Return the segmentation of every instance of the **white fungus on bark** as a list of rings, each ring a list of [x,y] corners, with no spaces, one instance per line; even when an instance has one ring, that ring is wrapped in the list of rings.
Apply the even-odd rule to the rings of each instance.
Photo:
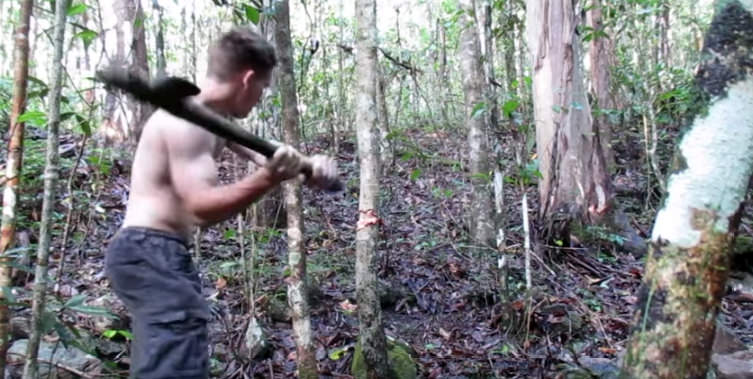
[[[726,234],[730,217],[734,215],[745,194],[753,168],[753,77],[749,77],[744,80],[732,84],[728,87],[726,96],[712,99],[706,117],[697,118],[679,145],[679,152],[688,166],[670,177],[668,187],[668,196],[664,206],[657,216],[652,237],[653,241],[666,241],[683,248],[689,248],[698,244],[701,237],[701,231],[694,229],[691,224],[694,210],[707,210],[715,213],[717,218],[713,229]],[[753,0],[741,1],[749,9],[753,9]]]

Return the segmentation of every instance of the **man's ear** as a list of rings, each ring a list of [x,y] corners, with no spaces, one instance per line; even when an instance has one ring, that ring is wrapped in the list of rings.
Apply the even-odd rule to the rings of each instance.
[[[255,77],[255,72],[253,69],[249,69],[244,72],[244,73],[242,77],[242,82],[244,87],[246,88],[251,86],[252,81]]]

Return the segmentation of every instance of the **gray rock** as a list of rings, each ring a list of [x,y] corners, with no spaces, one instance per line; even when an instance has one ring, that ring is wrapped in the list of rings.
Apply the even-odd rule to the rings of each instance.
[[[712,354],[712,364],[717,374],[717,379],[748,379],[753,378],[753,350],[748,350],[744,351],[740,351],[730,354]]]
[[[713,354],[730,354],[738,351],[742,351],[747,349],[745,345],[740,340],[730,329],[718,322],[717,322],[712,350]]]
[[[10,321],[10,328],[13,339],[19,339],[28,338],[30,331],[30,323],[28,318],[22,317],[13,317]]]
[[[619,377],[619,367],[615,364],[615,360],[610,359],[606,358],[601,358],[583,357],[578,359],[583,367],[587,368],[590,372],[600,378],[615,378],[615,379]]]
[[[62,343],[52,343],[41,341],[38,355],[39,369],[38,373],[40,378],[55,378],[62,379],[75,378],[80,377],[74,373],[76,372],[95,375],[101,372],[101,363],[99,359],[74,347],[65,348]],[[28,339],[22,339],[14,342],[8,351],[8,365],[12,367],[9,372],[11,378],[21,377],[28,343]]]

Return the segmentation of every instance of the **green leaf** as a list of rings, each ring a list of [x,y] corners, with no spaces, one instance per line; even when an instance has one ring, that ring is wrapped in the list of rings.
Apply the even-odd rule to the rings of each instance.
[[[83,43],[85,48],[88,48],[91,44],[94,39],[98,37],[99,34],[92,30],[88,29],[80,32],[74,35],[74,39],[78,38],[82,40]]]
[[[56,315],[54,313],[47,311],[43,311],[40,321],[39,325],[41,328],[42,334],[46,334],[55,328],[55,327],[58,322]]]
[[[83,304],[87,297],[85,294],[78,294],[78,295],[71,297],[64,305],[64,307],[75,307],[83,305]]]
[[[511,117],[512,113],[518,108],[520,104],[519,101],[515,100],[509,100],[503,104],[503,113],[507,118]]]
[[[471,119],[476,119],[482,115],[486,110],[486,104],[485,102],[481,102],[477,104],[476,104],[472,110],[471,115]]]
[[[72,306],[67,308],[76,312],[81,313],[109,318],[117,319],[118,317],[105,308],[101,307],[87,306],[80,305],[82,306]]]
[[[45,126],[47,124],[47,120],[46,113],[41,111],[27,111],[18,117],[18,122],[22,122],[30,124],[34,126],[41,127]]]
[[[121,335],[128,340],[133,340],[134,336],[133,335],[130,331],[126,330],[120,330],[116,331]]]
[[[67,16],[69,17],[73,17],[77,15],[85,13],[88,8],[89,8],[86,4],[82,3],[77,3],[70,6],[67,12]]]
[[[349,346],[343,346],[345,347],[341,347],[333,349],[328,355],[331,360],[338,360],[342,358],[342,357],[349,348]]]
[[[415,169],[411,172],[410,179],[414,181],[419,178],[421,174],[421,170],[419,169]]]
[[[228,240],[237,238],[236,237],[237,233],[235,229],[226,229],[224,233],[224,238]]]
[[[111,339],[117,335],[118,333],[118,331],[113,329],[108,329],[103,332],[103,337],[108,338],[106,339]]]
[[[60,338],[60,340],[65,348],[66,348],[75,341],[75,337],[71,334],[67,326],[56,320],[57,321],[53,324],[53,328],[57,333]]]
[[[258,24],[260,18],[260,14],[259,9],[253,6],[246,4],[244,6],[246,19],[251,22],[255,24]]]

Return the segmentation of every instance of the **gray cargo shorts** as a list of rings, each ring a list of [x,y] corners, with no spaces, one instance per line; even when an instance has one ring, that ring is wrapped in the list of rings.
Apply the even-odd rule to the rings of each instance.
[[[125,304],[132,316],[133,339],[131,353],[131,377],[140,379],[187,378],[208,378],[208,339],[207,324],[210,319],[209,308],[201,293],[201,287],[197,271],[191,259],[185,239],[175,234],[154,229],[140,227],[125,227],[113,238],[107,250],[105,262],[106,272],[114,292]]]

